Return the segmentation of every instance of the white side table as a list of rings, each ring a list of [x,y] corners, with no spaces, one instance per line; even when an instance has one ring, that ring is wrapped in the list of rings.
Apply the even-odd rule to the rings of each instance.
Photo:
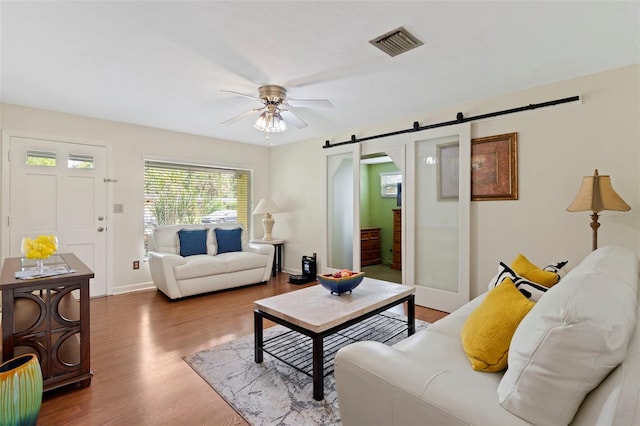
[[[274,246],[275,252],[273,261],[272,272],[272,276],[276,277],[277,273],[282,271],[283,258],[284,246],[284,240],[276,239],[268,241],[263,240],[259,239],[260,240],[250,240],[250,243],[255,244],[268,244]]]

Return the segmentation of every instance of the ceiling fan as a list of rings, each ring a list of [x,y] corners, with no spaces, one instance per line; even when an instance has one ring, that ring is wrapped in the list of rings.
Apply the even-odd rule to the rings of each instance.
[[[261,131],[269,133],[274,132],[283,132],[287,130],[286,122],[292,123],[296,128],[300,129],[309,126],[306,122],[291,110],[296,108],[305,106],[331,108],[332,106],[331,101],[324,99],[299,99],[287,98],[285,88],[277,85],[265,85],[258,88],[258,97],[229,90],[222,90],[222,91],[235,94],[261,102],[263,106],[258,108],[254,108],[221,123],[221,125],[226,125],[231,124],[256,113],[260,113],[254,125],[255,128]]]

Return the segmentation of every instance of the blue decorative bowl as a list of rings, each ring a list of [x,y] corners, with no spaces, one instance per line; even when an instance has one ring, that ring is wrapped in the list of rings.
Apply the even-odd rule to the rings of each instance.
[[[360,272],[349,277],[341,278],[335,278],[330,275],[332,274],[318,275],[317,278],[321,285],[328,290],[333,294],[339,295],[346,292],[350,292],[358,286],[362,281],[364,277],[364,272]]]

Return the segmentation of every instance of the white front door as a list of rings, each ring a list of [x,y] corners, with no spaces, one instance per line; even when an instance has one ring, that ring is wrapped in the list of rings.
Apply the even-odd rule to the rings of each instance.
[[[8,226],[10,240],[9,257],[21,257],[20,241],[24,235],[56,235],[59,242],[59,253],[72,252],[95,273],[95,278],[90,281],[90,297],[106,295],[107,236],[106,191],[107,152],[106,147],[11,136],[9,150],[10,185]]]

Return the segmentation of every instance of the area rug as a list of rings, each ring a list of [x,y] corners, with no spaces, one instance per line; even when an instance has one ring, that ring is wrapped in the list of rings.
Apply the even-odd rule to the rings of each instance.
[[[184,357],[185,361],[250,424],[255,426],[264,425],[341,425],[335,386],[335,379],[333,373],[324,378],[324,401],[315,401],[312,396],[312,378],[265,353],[263,364],[254,363],[254,335],[248,335],[224,344]],[[264,330],[265,341],[288,330],[284,327],[278,325]],[[426,328],[430,324],[416,319],[416,331]],[[406,333],[390,340],[387,344],[392,344],[406,337]]]

